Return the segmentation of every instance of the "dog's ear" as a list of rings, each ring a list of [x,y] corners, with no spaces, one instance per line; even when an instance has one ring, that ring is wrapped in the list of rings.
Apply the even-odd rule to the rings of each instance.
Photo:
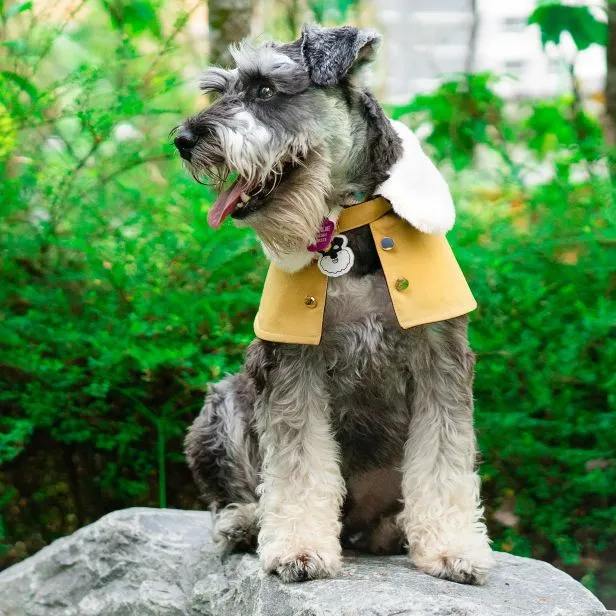
[[[349,26],[333,28],[328,28],[312,25],[302,27],[301,50],[302,58],[312,81],[318,86],[330,86],[335,85],[346,75],[351,71],[372,60],[376,53],[380,40],[380,35],[374,31],[364,30]]]

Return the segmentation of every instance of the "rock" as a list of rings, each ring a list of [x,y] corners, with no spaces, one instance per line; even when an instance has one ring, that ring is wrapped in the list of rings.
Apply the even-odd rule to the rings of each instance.
[[[65,538],[59,539],[35,555],[0,574],[0,616],[7,616],[418,616],[606,616],[610,614],[592,594],[566,574],[543,562],[497,552],[497,566],[487,587],[471,587],[433,578],[414,569],[405,557],[346,557],[342,571],[336,579],[284,585],[276,577],[263,575],[255,555],[233,555],[222,558],[216,553],[211,538],[212,519],[204,512],[147,509],[130,509],[113,513]]]

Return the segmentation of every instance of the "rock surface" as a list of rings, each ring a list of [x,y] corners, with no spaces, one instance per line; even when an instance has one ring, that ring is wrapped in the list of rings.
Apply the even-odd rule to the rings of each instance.
[[[471,587],[433,578],[414,569],[405,557],[346,557],[342,572],[336,579],[284,585],[276,577],[263,575],[254,555],[217,556],[211,540],[211,516],[203,512],[145,509],[130,509],[113,513],[67,537],[58,540],[35,555],[0,574],[0,616],[430,616],[604,616],[610,614],[594,596],[566,574],[543,562],[497,553],[497,566],[487,587]]]

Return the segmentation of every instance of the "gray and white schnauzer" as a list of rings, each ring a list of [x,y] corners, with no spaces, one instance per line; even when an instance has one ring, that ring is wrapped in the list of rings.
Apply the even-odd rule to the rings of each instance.
[[[403,330],[396,320],[372,236],[364,226],[346,234],[356,262],[348,275],[329,279],[321,342],[317,345],[277,343],[257,339],[249,346],[243,371],[214,384],[186,438],[187,460],[205,500],[217,510],[215,537],[224,549],[257,548],[264,568],[289,582],[334,576],[340,568],[342,546],[374,553],[395,553],[407,548],[416,567],[432,575],[463,583],[484,584],[493,562],[480,501],[473,422],[473,356],[467,340],[467,316]],[[362,68],[373,58],[380,38],[376,33],[351,27],[327,28],[308,26],[299,40],[288,44],[240,44],[232,49],[235,69],[210,68],[203,77],[202,89],[218,95],[209,107],[186,120],[176,132],[175,144],[194,176],[216,178],[221,184],[233,172],[238,178],[210,209],[209,222],[215,228],[228,216],[257,232],[267,257],[281,269],[292,273],[308,265],[315,255],[307,251],[332,208],[381,194],[392,202],[395,211],[424,233],[444,234],[453,224],[453,207],[447,186],[408,128],[389,120],[362,80]]]

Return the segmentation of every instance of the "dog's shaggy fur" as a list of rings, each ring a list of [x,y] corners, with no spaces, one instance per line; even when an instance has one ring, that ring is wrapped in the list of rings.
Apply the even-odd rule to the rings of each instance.
[[[493,562],[480,505],[473,423],[473,355],[467,342],[467,317],[403,330],[397,322],[371,234],[365,227],[346,234],[356,257],[351,273],[329,281],[322,340],[318,347],[255,340],[248,349],[244,370],[214,385],[186,439],[187,459],[204,498],[217,509],[216,538],[224,549],[250,548],[256,544],[264,567],[289,582],[335,575],[340,566],[341,545],[377,553],[393,553],[407,547],[416,566],[433,575],[464,583],[484,583]],[[231,215],[257,231],[269,258],[288,271],[297,271],[312,259],[305,247],[314,240],[323,218],[333,206],[352,203],[356,192],[372,195],[402,155],[402,141],[371,94],[361,85],[360,68],[372,58],[379,36],[349,27],[331,29],[305,28],[301,39],[292,44],[240,45],[233,53],[237,69],[209,69],[202,86],[220,95],[211,106],[182,124],[175,141],[193,173],[225,178],[233,170],[254,193],[249,202]]]

